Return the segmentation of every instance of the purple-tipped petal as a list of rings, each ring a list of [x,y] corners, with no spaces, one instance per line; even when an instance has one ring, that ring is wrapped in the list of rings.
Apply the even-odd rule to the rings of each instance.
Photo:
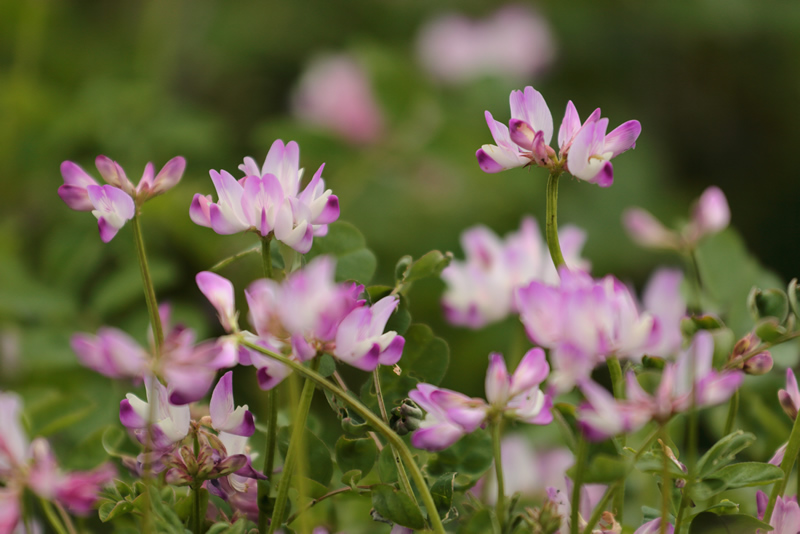
[[[120,401],[120,421],[126,428],[135,429],[146,427],[147,423],[146,418],[141,416],[133,407],[129,399],[127,398]]]
[[[411,438],[412,445],[416,448],[425,450],[434,451],[444,450],[452,445],[457,441],[465,434],[461,428],[457,426],[444,423],[415,431]]]
[[[543,350],[537,347],[528,351],[518,365],[511,379],[511,396],[516,395],[522,392],[538,386],[546,379],[550,371],[549,364],[548,364]]]
[[[529,124],[523,120],[515,119],[511,119],[509,123],[509,132],[511,140],[516,144],[522,148],[529,151],[533,149],[534,138],[535,138],[537,132],[531,128]]]
[[[101,239],[105,242],[109,242],[124,224],[134,216],[136,208],[133,199],[125,192],[110,185],[99,186],[91,185],[86,188],[94,209],[92,213],[97,217]]]
[[[395,365],[401,358],[405,342],[404,337],[397,335],[392,340],[385,350],[380,354],[379,363],[383,365]]]
[[[638,120],[631,120],[624,123],[605,136],[605,150],[613,153],[611,157],[615,157],[628,150],[635,147],[635,143],[641,132],[641,126]]]
[[[154,195],[162,193],[174,187],[181,179],[186,167],[186,162],[183,157],[177,156],[168,161],[156,176],[153,181],[152,194]]]
[[[599,171],[595,176],[591,182],[596,184],[601,187],[610,187],[613,183],[613,167],[610,161],[605,161],[602,165]]]
[[[190,208],[190,218],[195,224],[206,227],[211,227],[210,210],[211,199],[210,195],[205,196],[198,193],[194,195]]]
[[[209,408],[213,427],[217,430],[241,436],[250,436],[255,432],[254,419],[246,406],[234,408],[232,377],[232,371],[225,373],[213,390]]]
[[[226,332],[232,332],[238,330],[237,319],[237,314],[235,308],[233,284],[225,278],[212,272],[204,271],[196,274],[196,282],[200,290],[212,304],[217,311],[221,323]]]
[[[322,211],[312,222],[315,224],[329,224],[338,220],[340,213],[339,198],[335,195],[330,195],[328,198]]]

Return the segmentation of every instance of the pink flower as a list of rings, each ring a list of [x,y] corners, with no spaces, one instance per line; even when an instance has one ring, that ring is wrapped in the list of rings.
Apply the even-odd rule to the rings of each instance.
[[[650,278],[644,290],[642,299],[645,310],[654,316],[657,334],[651,345],[647,347],[648,354],[665,357],[674,355],[680,350],[683,340],[680,324],[682,319],[686,316],[687,303],[681,294],[680,287],[684,278],[683,274],[680,270],[663,268],[656,271]]]
[[[238,180],[226,171],[209,171],[219,198],[217,203],[212,202],[211,196],[195,195],[190,208],[190,217],[196,224],[212,228],[217,234],[227,235],[251,230],[263,237],[272,236],[301,253],[308,253],[314,237],[327,234],[327,224],[335,221],[339,215],[338,198],[325,188],[321,175],[324,165],[320,167],[304,190],[299,193],[299,186],[303,171],[299,167],[299,146],[293,141],[285,145],[280,139],[272,144],[263,166],[259,168],[253,159],[248,157],[239,168],[247,175]]]
[[[473,20],[461,14],[451,13],[435,18],[424,25],[417,38],[417,57],[431,76],[446,83],[461,84],[487,76],[499,76],[521,79],[539,75],[550,66],[555,56],[555,43],[548,23],[541,15],[526,5],[506,5],[483,20]]]
[[[374,143],[381,135],[383,128],[383,119],[365,71],[353,57],[344,54],[317,57],[308,65],[299,82],[292,99],[292,108],[295,115],[301,120],[309,124],[329,130],[354,144],[365,144]]]
[[[232,377],[232,372],[228,371],[221,378],[212,393],[209,409],[213,428],[221,432],[247,437],[251,436],[255,431],[254,418],[247,405],[234,408]]]
[[[513,292],[535,280],[557,285],[559,278],[550,258],[547,246],[541,236],[535,219],[526,216],[523,220],[519,231],[507,235],[502,241],[489,229],[483,226],[475,226],[462,233],[461,242],[466,256],[465,261],[455,260],[440,274],[448,287],[442,298],[442,306],[449,322],[473,328],[479,328],[489,323],[504,319],[508,314],[516,311]],[[568,264],[579,270],[589,271],[589,263],[579,256],[586,236],[581,229],[567,225],[560,232],[562,250]]]
[[[358,307],[352,310],[340,323],[337,329],[333,354],[342,361],[365,371],[371,371],[376,368],[378,364],[387,365],[395,365],[401,357],[405,340],[394,331],[384,332],[386,324],[399,303],[399,299],[394,296],[386,296],[370,307]]]
[[[540,93],[529,86],[522,91],[512,91],[510,99],[511,117],[508,127],[492,118],[490,113],[486,111],[486,119],[496,145],[485,145],[475,153],[481,169],[489,173],[532,164],[552,169],[561,164],[575,177],[607,188],[613,183],[613,168],[610,162],[612,158],[634,147],[641,130],[640,122],[633,120],[625,123],[606,135],[609,119],[601,118],[599,108],[581,124],[577,111],[570,100],[558,134],[560,153],[558,157],[549,145],[553,132],[553,121],[549,109]]]
[[[234,332],[238,331],[237,317],[238,315],[235,308],[235,301],[233,284],[228,280],[221,276],[211,272],[204,271],[196,274],[196,282],[200,290],[212,304],[217,311],[221,323],[226,332]]]
[[[9,479],[11,474],[20,469],[27,461],[27,453],[29,445],[27,436],[20,423],[22,411],[22,401],[16,394],[0,392],[0,427],[2,431],[0,435],[0,478]]]
[[[723,230],[730,224],[730,210],[726,199],[722,191],[714,185],[704,191],[692,207],[690,222],[679,231],[669,230],[646,210],[639,208],[628,208],[623,214],[623,224],[632,240],[643,247],[681,250],[685,248],[694,248],[701,239],[709,235],[715,234]]]
[[[557,512],[562,518],[561,527],[558,534],[569,534],[570,530],[570,523],[572,504],[570,501],[573,488],[573,483],[571,479],[565,477],[565,484],[559,488],[553,487],[547,487],[547,499],[556,505]],[[580,532],[588,525],[586,519],[590,518],[593,511],[603,496],[607,488],[605,485],[597,484],[586,484],[581,487],[580,495],[578,520]],[[593,530],[593,534],[595,534],[599,531]]]
[[[141,378],[149,366],[149,355],[139,344],[124,332],[118,329],[110,327],[101,327],[98,331],[96,336],[81,333],[73,335],[70,342],[72,348],[83,365],[103,375],[113,378]]]
[[[797,497],[778,497],[771,517],[769,523],[773,528],[770,534],[795,534],[800,531],[800,506],[798,506]],[[756,496],[758,518],[763,520],[768,502],[768,498],[766,494],[759,489]]]
[[[442,450],[453,444],[462,436],[475,430],[486,423],[488,417],[498,414],[532,424],[545,425],[552,421],[552,399],[538,388],[547,377],[549,370],[543,350],[536,348],[526,353],[513,375],[509,376],[502,356],[496,352],[491,354],[485,382],[487,402],[481,399],[471,398],[457,392],[423,383],[418,384],[416,389],[408,393],[409,397],[428,413],[412,436],[412,443],[415,447],[430,450]]]
[[[778,395],[779,401],[784,411],[792,420],[796,419],[800,405],[800,390],[796,379],[793,370],[789,368],[786,372],[786,389],[782,389],[778,391]]]
[[[127,428],[132,431],[140,443],[144,444],[148,442],[147,432],[148,422],[151,412],[153,416],[152,427],[152,446],[157,450],[169,450],[176,443],[184,439],[188,434],[190,426],[190,410],[188,405],[177,405],[170,402],[170,391],[154,377],[147,377],[145,381],[146,395],[147,401],[143,401],[133,394],[128,393],[125,399],[120,402],[120,421]]]
[[[655,321],[651,314],[639,311],[635,300],[626,286],[611,275],[596,281],[586,274],[561,268],[561,287],[555,287],[536,281],[516,291],[516,304],[529,337],[535,344],[553,350],[552,360],[555,368],[554,378],[551,382],[561,392],[571,388],[579,378],[588,376],[594,366],[603,361],[606,356],[613,354],[620,357],[639,358],[655,340]]]
[[[637,529],[633,534],[657,534],[661,533],[661,518],[657,518],[644,524]],[[672,524],[668,524],[663,532],[666,534],[674,534],[674,527]]]
[[[96,157],[96,166],[101,175],[108,184],[102,186],[79,166],[71,161],[64,161],[60,167],[65,184],[59,187],[58,194],[69,207],[78,211],[91,211],[98,221],[101,238],[104,242],[109,242],[117,233],[122,226],[135,215],[137,206],[175,186],[181,178],[186,164],[183,157],[175,157],[168,162],[155,177],[153,163],[148,163],[137,187],[132,184],[119,164],[105,156]]]

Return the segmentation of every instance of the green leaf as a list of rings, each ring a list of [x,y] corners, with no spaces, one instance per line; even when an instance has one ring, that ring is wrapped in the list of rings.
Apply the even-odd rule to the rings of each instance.
[[[298,461],[305,461],[308,468],[308,477],[321,485],[327,487],[333,475],[333,465],[330,452],[326,445],[319,438],[306,428],[304,434],[304,440],[306,452],[306,459],[298,458]],[[278,431],[277,439],[278,439],[277,445],[281,455],[285,458],[288,450],[291,431],[291,427],[281,427]]]
[[[583,474],[583,482],[588,483],[599,483],[608,484],[625,477],[627,473],[627,465],[624,459],[617,457],[601,453],[594,456]],[[575,477],[575,466],[567,471],[567,475],[574,479]]]
[[[642,454],[640,458],[635,465],[636,469],[642,472],[659,475],[663,472],[664,464],[664,455],[661,450],[653,449]],[[683,479],[687,478],[687,474],[682,471],[673,461],[668,460],[667,463],[670,475],[673,479],[678,478]]]
[[[372,487],[372,505],[381,516],[397,524],[413,529],[420,530],[425,527],[425,522],[422,514],[418,506],[414,504],[410,497],[404,493],[398,491],[391,486],[384,484],[379,484]]]
[[[724,499],[719,502],[714,504],[703,510],[700,510],[690,515],[691,518],[704,512],[713,512],[720,515],[725,514],[731,514],[739,511],[739,505],[727,499]],[[654,518],[660,515],[660,510],[657,510],[658,514]]]
[[[420,324],[415,324],[410,326],[404,335],[405,343],[402,357],[398,364],[400,369],[400,376],[396,375],[393,368],[388,366],[379,366],[379,373],[384,400],[387,407],[398,405],[419,382],[423,382],[438,385],[445,375],[449,362],[449,347],[443,339],[436,337],[428,326]],[[372,380],[367,380],[362,388],[361,396],[364,403],[376,412],[378,408]]]
[[[479,510],[463,523],[459,529],[457,534],[485,534],[489,533],[496,534],[500,532],[498,522],[492,510],[485,508]]]
[[[99,517],[102,522],[107,522],[117,517],[130,513],[134,510],[134,506],[131,502],[123,500],[119,502],[107,502],[102,505],[99,510]]]
[[[800,319],[800,307],[798,304],[800,293],[798,286],[798,279],[794,277],[789,284],[788,289],[788,298],[790,306],[795,315]]]
[[[709,449],[699,460],[696,467],[697,477],[702,480],[732,461],[737,453],[751,445],[756,440],[755,435],[738,430],[722,438]]]
[[[362,474],[360,470],[355,469],[344,472],[340,480],[342,483],[348,486],[353,487],[362,479]]]
[[[387,331],[394,331],[401,335],[405,334],[411,322],[411,315],[408,309],[408,302],[406,298],[403,294],[398,294],[399,300],[398,307],[390,317],[384,330]],[[367,292],[370,302],[374,303],[383,298],[391,294],[394,288],[382,285],[375,285],[367,288]]]
[[[762,319],[757,322],[754,330],[756,335],[762,340],[768,342],[775,342],[785,335],[786,335],[787,331],[779,322],[776,318],[770,317]]]
[[[777,319],[778,323],[783,323],[787,317],[789,312],[789,299],[786,293],[779,289],[772,289],[762,290],[754,285],[749,294],[747,303],[752,316],[756,320],[762,319],[768,317],[772,317]]]
[[[457,473],[453,472],[445,474],[438,478],[431,488],[430,492],[440,518],[446,519],[451,509],[454,489],[454,483]]]
[[[750,515],[740,514],[718,515],[711,512],[702,512],[695,517],[690,526],[689,530],[689,534],[756,534],[759,528],[763,531],[773,531],[772,527]]]
[[[338,465],[342,472],[346,472],[352,470],[359,470],[364,477],[371,471],[375,463],[378,451],[374,440],[370,438],[355,439],[351,439],[341,436],[337,441],[335,448],[336,460]]]
[[[310,260],[320,255],[326,254],[334,256],[337,260],[336,281],[355,280],[363,284],[368,283],[372,277],[377,265],[376,257],[366,246],[364,237],[356,227],[349,223],[341,221],[337,221],[328,225],[328,234],[323,237],[314,239],[313,245],[306,258]]]
[[[336,363],[333,357],[325,352],[320,358],[320,362],[319,367],[317,372],[322,376],[327,378],[333,374],[336,370]]]
[[[783,479],[783,471],[777,466],[765,463],[757,462],[743,462],[727,466],[714,473],[714,478],[726,482],[726,489],[732,489],[770,484]]]
[[[394,457],[390,447],[386,446],[381,451],[378,458],[378,471],[379,477],[382,482],[390,484],[398,481],[397,467],[394,461]]]
[[[403,274],[402,280],[406,283],[410,283],[431,276],[439,276],[442,270],[448,266],[452,259],[452,253],[448,253],[444,254],[436,249],[427,253],[409,265]]]
[[[484,429],[479,429],[474,432],[463,437],[452,446],[434,455],[429,461],[427,466],[429,474],[439,477],[455,471],[459,475],[465,475],[472,480],[476,480],[488,470],[493,461],[491,436]]]
[[[95,412],[97,405],[92,401],[80,395],[73,394],[69,395],[54,391],[51,395],[33,404],[29,404],[26,412],[31,422],[31,435],[46,437],[73,426]]]

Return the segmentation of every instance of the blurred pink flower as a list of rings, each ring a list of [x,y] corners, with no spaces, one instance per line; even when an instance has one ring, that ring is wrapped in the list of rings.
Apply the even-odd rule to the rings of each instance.
[[[292,108],[295,115],[301,120],[311,125],[326,129],[354,144],[365,144],[374,143],[381,135],[383,128],[383,119],[381,111],[375,99],[367,74],[356,59],[346,54],[320,56],[312,60],[303,74],[292,97]]]
[[[535,219],[527,217],[522,220],[520,230],[509,234],[502,240],[487,227],[480,225],[468,229],[461,234],[461,243],[466,257],[464,261],[455,260],[440,274],[447,287],[442,299],[443,312],[450,323],[476,329],[504,318],[517,310],[513,292],[535,280],[557,285],[559,278]],[[567,224],[560,232],[562,250],[568,264],[579,270],[588,271],[590,264],[579,255],[586,238],[585,231]]]
[[[555,58],[556,46],[548,22],[537,12],[524,4],[504,6],[483,20],[474,20],[460,14],[453,13],[442,15],[426,23],[419,32],[417,40],[417,54],[420,62],[431,76],[443,82],[454,84],[464,83],[486,76],[501,76],[520,80],[538,76],[550,66]]]

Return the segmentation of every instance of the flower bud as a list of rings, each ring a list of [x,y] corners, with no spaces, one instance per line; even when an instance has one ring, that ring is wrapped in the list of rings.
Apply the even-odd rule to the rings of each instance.
[[[243,454],[236,454],[238,455],[233,455],[226,458],[217,464],[212,474],[209,478],[217,478],[228,475],[237,471],[246,465],[247,461],[247,456]]]
[[[795,404],[790,394],[785,390],[781,389],[778,393],[778,396],[780,404],[785,413],[793,420],[795,420],[797,416],[798,412],[798,408]]]
[[[767,373],[773,368],[773,359],[769,351],[764,351],[753,356],[744,363],[743,369],[747,374],[759,376]]]
[[[192,484],[193,480],[191,476],[182,468],[174,468],[168,470],[165,476],[165,482],[168,484],[178,486],[187,486]]]
[[[397,434],[401,436],[418,429],[424,416],[422,410],[411,399],[405,398],[401,405],[392,409],[391,413],[390,426],[394,429]]]

